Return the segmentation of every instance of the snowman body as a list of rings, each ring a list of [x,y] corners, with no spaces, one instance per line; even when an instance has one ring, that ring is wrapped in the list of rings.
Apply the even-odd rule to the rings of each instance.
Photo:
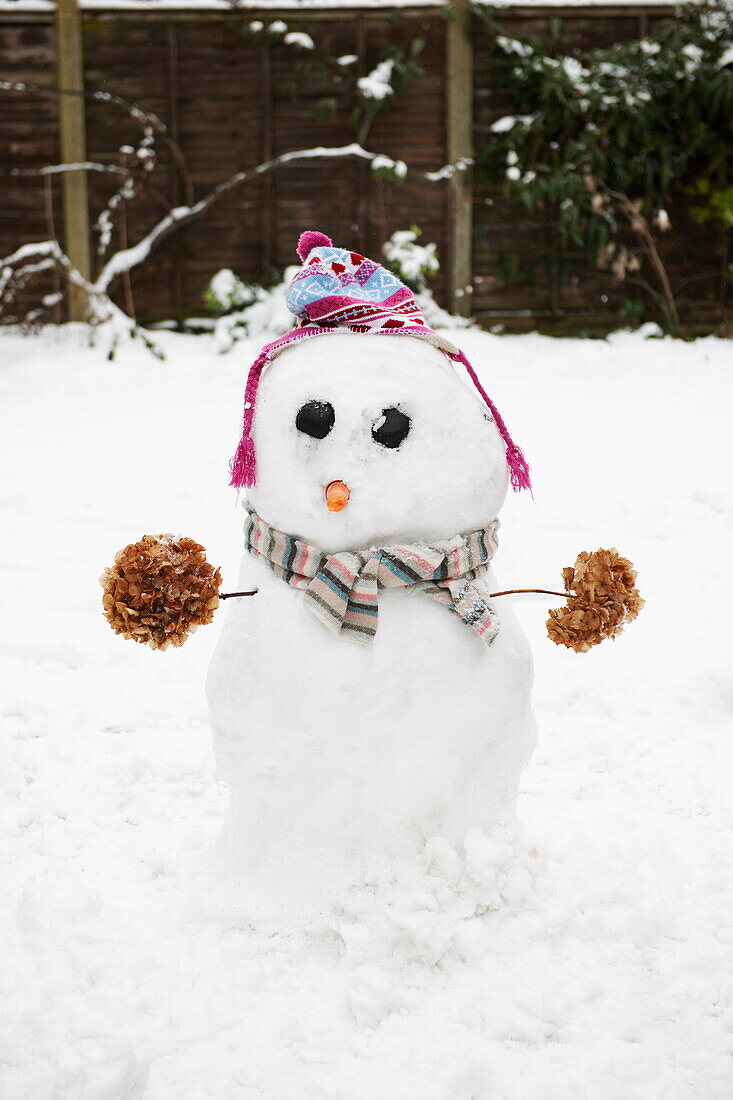
[[[531,707],[532,662],[525,636],[506,602],[496,601],[501,629],[488,646],[452,612],[419,591],[399,588],[379,591],[377,633],[371,645],[357,645],[328,630],[304,605],[302,592],[279,579],[266,563],[246,553],[239,578],[240,589],[257,588],[256,596],[231,601],[210,670],[207,687],[216,758],[231,795],[223,835],[224,849],[245,879],[252,913],[327,910],[349,887],[394,877],[412,863],[430,837],[441,836],[457,847],[474,826],[485,831],[514,819],[518,781],[537,739]],[[286,350],[262,375],[254,428],[258,459],[257,483],[249,492],[249,504],[265,522],[328,553],[418,542],[433,543],[486,526],[496,517],[509,485],[503,443],[495,424],[443,354],[429,343],[408,337],[337,334],[306,340]],[[298,428],[300,410],[313,402],[330,410],[331,428],[319,439]],[[350,500],[342,512],[329,512],[325,502],[325,487],[337,479],[349,486]],[[409,428],[398,445],[379,442],[396,409]],[[473,582],[482,594],[498,588],[492,570]]]

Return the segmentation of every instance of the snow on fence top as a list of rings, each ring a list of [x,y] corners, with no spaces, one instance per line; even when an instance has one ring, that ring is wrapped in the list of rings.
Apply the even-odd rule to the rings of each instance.
[[[238,5],[225,0],[79,0],[79,7],[85,10],[108,11],[112,10],[167,11],[183,10],[224,11],[230,12],[269,9],[302,11],[323,9],[338,10],[350,9],[437,8],[448,6],[451,0],[242,0]],[[549,8],[632,7],[637,8],[674,7],[673,0],[473,0],[475,5],[495,8],[528,7]],[[56,7],[55,0],[0,0],[0,12],[54,12]],[[698,0],[686,0],[692,4]]]
[[[231,3],[227,0],[78,0],[80,9],[87,10],[191,10],[236,12],[255,9],[304,10],[356,8],[369,9],[404,7],[416,8],[420,7],[435,8],[445,6],[450,0],[244,0],[240,3]],[[55,0],[0,0],[0,11],[20,11],[53,12],[56,7]]]

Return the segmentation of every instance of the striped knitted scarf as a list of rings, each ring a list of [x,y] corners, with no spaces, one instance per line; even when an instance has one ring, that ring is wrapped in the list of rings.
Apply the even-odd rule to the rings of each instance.
[[[447,607],[475,632],[484,644],[491,645],[499,630],[498,616],[471,582],[486,572],[497,547],[498,518],[484,528],[431,545],[420,543],[374,547],[364,550],[329,555],[304,542],[271,527],[250,509],[245,531],[245,546],[250,553],[266,562],[277,576],[293,587],[304,590],[304,601],[309,610],[325,625],[343,639],[365,645],[372,643],[378,624],[378,589],[408,587],[421,592]]]

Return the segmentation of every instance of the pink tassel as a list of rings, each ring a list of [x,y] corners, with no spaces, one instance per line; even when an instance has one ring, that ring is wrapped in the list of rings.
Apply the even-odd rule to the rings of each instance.
[[[514,491],[519,491],[523,489],[527,489],[531,490],[530,467],[521,449],[512,442],[508,442],[506,450],[507,460],[510,472],[510,479]]]
[[[462,363],[465,367],[473,383],[491,412],[498,429],[506,445],[506,454],[511,483],[514,491],[525,489],[531,490],[530,467],[521,449],[512,441],[505,423],[493,402],[486,392],[469,360],[463,352],[459,351],[458,355],[450,355],[451,358]]]
[[[261,374],[267,359],[267,354],[272,345],[266,345],[252,365],[249,372],[245,391],[245,395],[242,436],[230,465],[230,486],[240,488],[253,486],[255,482],[256,467],[254,442],[251,436],[255,401]]]
[[[229,485],[238,488],[254,486],[256,469],[254,443],[249,435],[240,440],[235,455],[230,464],[231,476]]]

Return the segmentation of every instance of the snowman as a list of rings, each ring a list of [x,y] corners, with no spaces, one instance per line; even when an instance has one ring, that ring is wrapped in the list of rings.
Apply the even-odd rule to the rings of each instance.
[[[231,793],[221,843],[231,866],[237,869],[253,919],[327,912],[352,889],[395,879],[416,861],[429,839],[440,836],[459,850],[469,830],[505,827],[514,820],[518,782],[536,742],[531,704],[532,662],[527,640],[508,606],[495,607],[488,594],[498,588],[491,566],[498,539],[498,515],[508,490],[530,487],[526,462],[467,359],[452,343],[426,326],[410,290],[385,268],[354,252],[334,247],[326,235],[309,231],[299,239],[300,268],[286,296],[296,324],[286,335],[266,346],[251,367],[245,391],[243,435],[232,464],[232,485],[247,489],[244,556],[239,587],[258,590],[251,598],[231,601],[208,677],[207,690],[217,762]]]

